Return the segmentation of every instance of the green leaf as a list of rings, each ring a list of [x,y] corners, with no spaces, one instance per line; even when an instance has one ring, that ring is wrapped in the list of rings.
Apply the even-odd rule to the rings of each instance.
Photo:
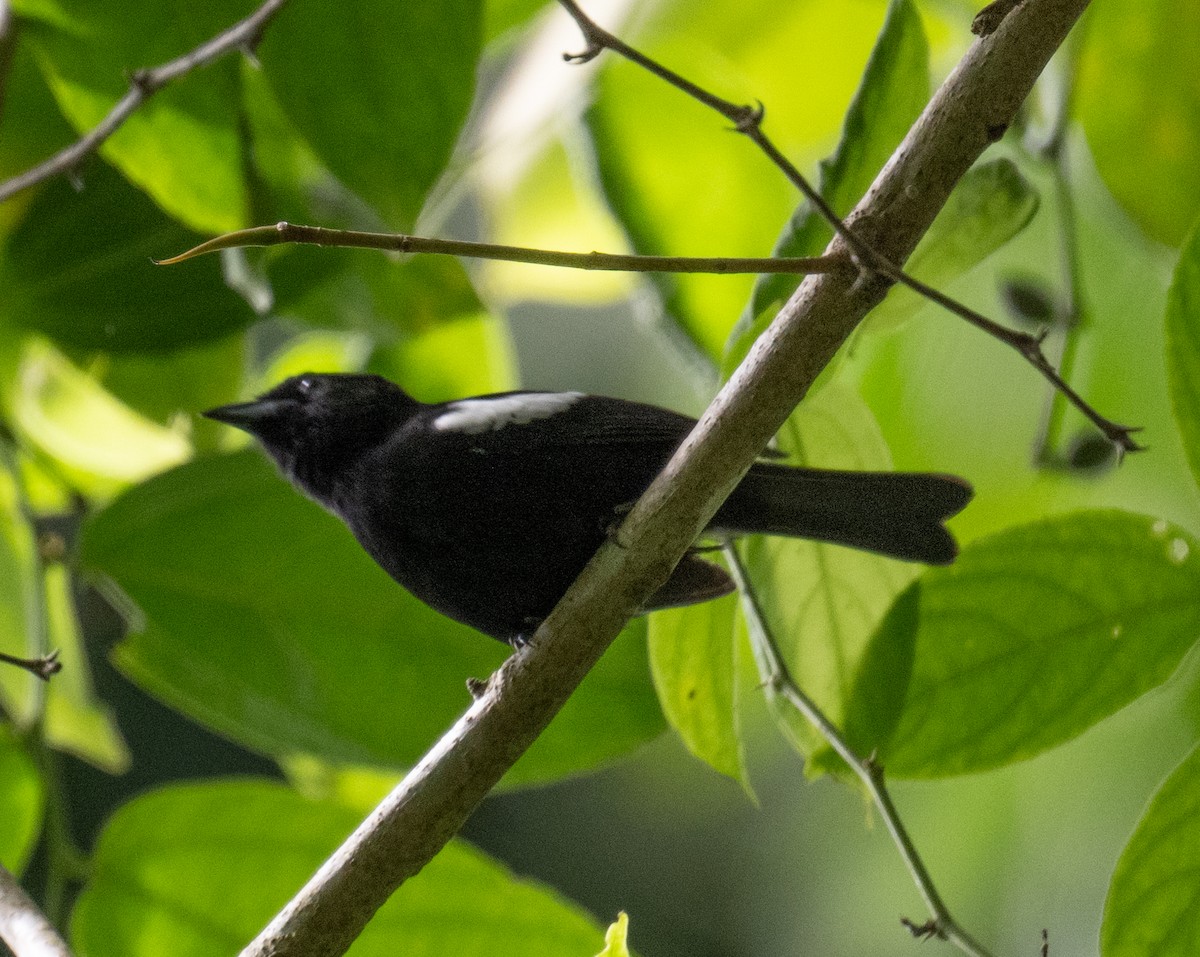
[[[737,610],[737,596],[729,596],[715,601],[656,613],[650,617],[649,642],[651,671],[663,711],[668,721],[679,733],[690,752],[720,772],[746,785],[747,779],[735,705],[734,622]]]
[[[633,66],[615,63],[601,73],[597,104],[587,116],[596,139],[597,164],[608,199],[640,252],[680,255],[764,255],[763,237],[773,235],[797,204],[794,190],[751,145],[722,131],[723,122],[716,114]],[[776,4],[765,0],[711,0],[703,4],[676,2],[656,8],[657,20],[642,24],[647,40],[622,36],[705,87],[735,102],[766,104],[767,130],[782,151],[802,168],[829,151],[880,28],[880,4],[873,2]],[[898,57],[897,69],[884,80],[870,82],[871,93],[861,98],[865,131],[903,129],[929,94],[922,36],[912,5],[901,2],[886,55]],[[684,276],[659,282],[673,317],[715,363],[723,356],[731,327],[747,301],[751,278]],[[876,107],[877,96],[917,106],[901,120],[890,105]],[[863,163],[881,161],[892,147],[875,150],[873,135]]]
[[[1039,193],[1010,160],[1001,159],[974,167],[962,179],[906,264],[906,271],[927,284],[940,289],[984,260],[1023,230],[1035,215],[1039,205]],[[895,286],[877,309],[872,312],[863,328],[875,332],[893,329],[916,313],[928,301],[908,287]]]
[[[18,657],[30,657],[40,645],[40,609],[36,548],[33,532],[20,507],[16,479],[9,469],[7,456],[0,459],[0,651]],[[6,714],[19,726],[27,726],[35,717],[35,685],[40,679],[21,669],[0,665],[0,702]]]
[[[870,553],[806,540],[754,537],[740,546],[768,625],[795,680],[835,724],[841,724],[871,638],[895,598],[917,574],[917,567]],[[859,470],[889,470],[891,457],[872,415],[857,395],[832,383],[804,400],[779,434],[779,444],[794,465]],[[781,712],[789,735],[810,758],[809,771],[820,771],[833,754],[804,720],[785,707]]]
[[[1200,858],[1200,749],[1196,749],[1172,772],[1154,796],[1117,864],[1107,897],[1101,934],[1102,957],[1189,957],[1200,949],[1200,881],[1195,862]]]
[[[191,453],[187,440],[178,432],[158,425],[135,413],[43,340],[32,340],[22,350],[17,374],[21,387],[12,390],[10,415],[15,426],[29,444],[51,456],[79,490],[99,496],[111,495],[118,489],[183,461]]]
[[[1200,561],[1195,540],[1166,521],[1118,511],[1086,511],[1013,528],[971,543],[952,567],[929,570],[917,584],[919,607],[914,663],[902,714],[893,739],[877,743],[890,776],[933,777],[985,770],[1027,758],[1074,737],[1167,679],[1200,633]]]
[[[627,914],[623,911],[618,914],[617,920],[610,925],[606,932],[604,948],[596,957],[630,957],[630,952],[627,941],[629,920]]]
[[[1192,232],[1181,253],[1168,296],[1165,317],[1165,359],[1173,413],[1183,441],[1183,447],[1194,477],[1200,484],[1200,225]]]
[[[482,32],[482,0],[444,0],[438,3],[394,3],[389,0],[350,0],[335,7],[312,0],[300,0],[284,9],[272,24],[257,52],[281,107],[326,166],[379,212],[393,228],[411,228],[428,192],[443,170],[472,100]],[[336,69],[313,68],[319,64],[337,64]]]
[[[516,363],[506,325],[489,316],[481,315],[440,324],[389,349],[381,350],[372,358],[371,369],[403,384],[408,391],[426,401],[439,401],[506,390],[516,387]]]
[[[0,113],[0,177],[6,178],[19,173],[44,160],[75,138],[74,132],[61,115],[27,45],[18,43],[5,79],[3,109]],[[0,209],[0,223],[8,219],[4,214],[16,211],[17,203],[7,202]]]
[[[833,156],[821,162],[818,189],[839,215],[847,214],[862,196],[922,110],[929,97],[929,49],[919,14],[912,0],[893,0],[857,90],[844,119],[840,142]],[[723,366],[727,375],[737,366],[781,306],[800,283],[798,276],[772,275],[758,277],[749,303],[729,341]],[[832,238],[832,227],[805,202],[795,211],[777,241],[773,255],[801,257],[820,255]]]
[[[112,578],[140,610],[137,633],[116,649],[117,663],[144,688],[211,727],[259,751],[280,757],[306,752],[336,764],[410,767],[469,704],[464,680],[488,675],[505,655],[505,647],[439,615],[409,595],[372,562],[341,523],[292,490],[255,451],[193,462],[132,489],[85,526],[81,554],[84,567]],[[663,728],[645,661],[644,626],[635,626],[615,645],[512,776],[512,782],[542,780],[590,767],[627,751]]]
[[[1197,80],[1193,56],[1200,43],[1200,19],[1191,0],[1107,0],[1092,9],[1077,84],[1077,106],[1097,167],[1106,185],[1132,218],[1153,238],[1172,245],[1180,244],[1200,209],[1200,166],[1194,160],[1200,152],[1200,84]]]
[[[101,147],[101,153],[166,211],[200,232],[217,233],[245,227],[246,199],[241,169],[236,61],[231,56],[184,80],[172,83],[144,103]],[[189,9],[187,17],[154,0],[128,0],[119,4],[104,0],[17,0],[14,9],[28,17],[21,35],[33,45],[40,66],[63,113],[80,133],[93,129],[129,88],[129,77],[138,69],[150,67],[184,53],[221,32],[254,9],[251,0],[212,0]]]
[[[0,864],[13,873],[20,874],[34,849],[41,826],[44,806],[44,794],[41,780],[32,761],[5,730],[0,729]]]
[[[91,957],[214,957],[235,953],[250,941],[358,823],[357,814],[335,804],[307,801],[279,784],[247,780],[171,786],[135,799],[112,815],[97,844],[88,881],[74,912],[71,929],[75,948]],[[547,888],[517,877],[465,843],[453,842],[379,910],[352,949],[358,957],[401,954],[450,954],[474,957],[520,952],[574,957],[595,952],[602,931],[591,918]]]
[[[102,162],[88,165],[84,190],[77,192],[62,178],[47,184],[28,208],[22,221],[9,236],[0,259],[0,324],[44,333],[69,347],[116,352],[165,350],[217,339],[249,324],[255,318],[248,305],[223,283],[220,257],[209,257],[181,267],[157,267],[151,260],[192,246],[202,238],[167,219],[153,204]]]
[[[57,651],[63,668],[49,683],[46,694],[45,733],[48,742],[57,748],[71,753],[112,774],[124,773],[130,767],[130,755],[109,708],[94,694],[86,651],[75,613],[70,575],[64,565],[54,564],[44,570],[46,619],[49,646]]]

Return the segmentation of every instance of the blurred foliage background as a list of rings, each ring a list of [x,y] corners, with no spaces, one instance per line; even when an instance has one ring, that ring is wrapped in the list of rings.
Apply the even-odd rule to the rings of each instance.
[[[626,62],[563,63],[583,42],[562,11],[528,0],[355,1],[335,6],[291,0],[248,56],[231,55],[162,89],[86,162],[0,204],[0,652],[28,656],[59,648],[64,668],[48,685],[17,669],[0,669],[0,854],[84,954],[229,954],[253,936],[362,814],[468,704],[463,679],[492,671],[506,650],[436,615],[394,586],[335,521],[296,495],[236,436],[195,414],[307,370],[378,370],[427,401],[516,387],[589,390],[699,412],[790,289],[749,277],[647,277],[297,247],[239,251],[163,269],[152,264],[218,232],[281,220],[568,249],[689,255],[817,254],[829,238],[774,168],[714,116]],[[826,466],[938,470],[968,477],[977,499],[952,525],[966,551],[956,570],[929,572],[821,546],[749,542],[743,551],[801,683],[896,774],[895,799],[955,916],[998,953],[1033,953],[1047,927],[1054,955],[1193,953],[1200,937],[1186,919],[1200,886],[1179,880],[1162,848],[1196,848],[1196,682],[1200,427],[1200,243],[1191,229],[1200,208],[1200,75],[1193,63],[1200,19],[1184,0],[1105,0],[1085,17],[1013,128],[963,183],[911,268],[988,315],[1038,330],[1071,382],[1105,414],[1140,425],[1147,449],[1117,466],[1109,449],[1016,356],[948,314],[893,293],[779,437],[793,459]],[[821,750],[765,704],[734,600],[633,623],[558,719],[453,846],[382,911],[352,952],[593,954],[619,909],[631,914],[631,945],[645,955],[903,954],[915,947],[898,918],[924,919],[921,902],[880,822]],[[619,34],[729,100],[766,103],[767,131],[843,211],[851,208],[971,38],[969,0],[595,1],[586,9]],[[147,0],[15,0],[0,45],[0,180],[19,173],[97,124],[139,69],[181,54],[253,11],[249,0],[218,0],[179,13]],[[1153,795],[1149,821],[1121,856]]]

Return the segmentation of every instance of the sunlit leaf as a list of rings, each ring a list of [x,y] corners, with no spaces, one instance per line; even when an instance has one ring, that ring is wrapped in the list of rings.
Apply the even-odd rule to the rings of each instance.
[[[172,786],[135,799],[112,815],[98,841],[87,883],[72,917],[72,939],[79,951],[95,957],[225,957],[246,945],[358,823],[358,814],[338,805],[306,800],[278,784],[248,780]],[[595,953],[602,935],[594,920],[547,888],[517,877],[470,846],[453,842],[383,906],[353,945],[356,956],[450,954],[474,957],[523,952],[571,957]]]
[[[1099,171],[1109,189],[1135,221],[1152,237],[1175,246],[1181,243],[1200,209],[1200,168],[1194,159],[1200,152],[1200,83],[1197,79],[1193,55],[1200,43],[1200,21],[1191,0],[1107,0],[1091,9],[1079,73],[1077,99],[1079,112]]]
[[[656,613],[650,618],[649,641],[651,669],[664,714],[692,753],[721,773],[743,783],[747,781],[735,707],[734,626],[737,605],[736,595],[718,600]]]
[[[610,925],[605,934],[605,948],[595,957],[631,957],[627,939],[628,933],[629,918],[625,912],[620,912],[616,921]]]
[[[135,634],[117,649],[117,663],[146,689],[213,728],[272,756],[307,752],[335,763],[401,768],[411,765],[470,703],[464,680],[488,675],[505,655],[505,647],[433,612],[391,581],[367,556],[342,524],[292,490],[255,451],[197,461],[133,488],[85,527],[81,557],[86,569],[112,578],[141,611]],[[589,767],[626,751],[663,728],[645,660],[644,625],[635,625],[613,648],[510,777],[510,783],[551,778]]]
[[[0,864],[11,872],[20,874],[34,849],[42,821],[44,796],[42,783],[33,762],[8,734],[0,729]]]
[[[26,658],[36,654],[41,639],[36,551],[33,532],[20,506],[16,480],[5,458],[0,458],[0,650],[12,656]],[[28,672],[0,664],[0,704],[13,721],[23,727],[34,718],[36,677]]]
[[[1200,947],[1200,876],[1195,865],[1200,856],[1200,750],[1194,750],[1172,773],[1157,791],[1119,860],[1108,892],[1101,935],[1101,954],[1105,957],[1191,957]]]
[[[890,776],[931,777],[983,770],[1030,757],[1076,736],[1168,678],[1200,633],[1200,558],[1195,540],[1170,523],[1116,510],[1078,513],[1012,528],[969,544],[952,567],[930,570],[914,586],[919,607],[912,672],[898,727],[890,742],[876,742]]]
[[[1168,298],[1166,316],[1165,360],[1174,416],[1183,440],[1183,446],[1195,478],[1200,484],[1200,228],[1194,230],[1181,252]]]
[[[117,774],[128,770],[130,763],[128,750],[109,708],[94,692],[83,639],[74,609],[71,580],[65,565],[55,564],[46,568],[44,574],[48,646],[57,652],[63,669],[51,680],[46,691],[45,734],[47,741],[55,747],[73,754],[110,773]]]
[[[92,130],[127,91],[134,72],[182,54],[230,26],[254,8],[252,0],[212,0],[189,9],[188,16],[178,16],[174,8],[149,0],[128,0],[119,4],[100,0],[17,0],[13,6],[28,17],[21,38],[32,43],[42,70],[62,111],[80,132]],[[242,178],[235,61],[231,57],[182,82],[173,83],[151,98],[101,147],[101,153],[169,213],[200,232],[223,232],[245,226],[246,200]]]

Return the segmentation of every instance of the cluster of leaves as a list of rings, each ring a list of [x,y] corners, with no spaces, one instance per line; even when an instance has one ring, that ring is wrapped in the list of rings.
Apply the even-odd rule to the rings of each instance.
[[[19,871],[42,833],[47,783],[34,759],[40,746],[66,749],[115,772],[129,760],[112,717],[91,690],[72,590],[78,580],[103,588],[132,624],[114,658],[128,677],[184,714],[280,764],[295,786],[245,781],[179,785],[130,801],[104,827],[73,920],[74,939],[87,954],[226,953],[249,939],[343,837],[379,789],[425,750],[465,704],[463,678],[493,670],[503,650],[433,613],[392,584],[335,522],[281,484],[261,459],[190,415],[307,368],[379,370],[428,401],[512,386],[515,366],[504,328],[460,264],[286,248],[160,270],[149,263],[213,233],[283,219],[375,229],[437,224],[470,170],[468,111],[486,114],[488,92],[475,90],[481,64],[495,70],[536,3],[359,0],[336,7],[294,0],[268,26],[252,58],[228,57],[162,90],[83,167],[0,207],[0,409],[0,652],[61,648],[66,670],[45,689],[18,671],[0,671],[0,699],[11,722],[0,744],[0,860]],[[1012,764],[1071,739],[1170,677],[1200,632],[1200,545],[1183,524],[1108,507],[1039,518],[1002,500],[986,512],[984,478],[976,535],[953,568],[925,572],[877,557],[804,542],[750,541],[741,546],[771,628],[799,681],[861,753],[876,752],[891,777],[938,778]],[[1166,1],[1111,0],[1096,12],[1078,56],[1078,111],[1104,182],[1134,223],[1178,258],[1165,318],[1170,397],[1193,475],[1200,471],[1200,234],[1187,232],[1200,207],[1193,156],[1200,145],[1200,102],[1186,78],[1191,22]],[[821,190],[843,212],[862,194],[930,96],[930,39],[914,0],[880,3],[776,5],[757,0],[774,33],[742,60],[746,99],[771,94],[771,122],[800,153],[829,148],[821,136],[849,100],[837,149],[821,167]],[[744,624],[734,598],[634,622],[506,782],[511,787],[558,779],[624,755],[671,724],[697,756],[748,786],[736,701]],[[605,69],[586,122],[603,197],[640,253],[688,254],[695,234],[757,250],[796,202],[746,146],[729,138],[706,164],[710,203],[663,158],[708,150],[713,120],[645,74]],[[211,2],[181,18],[147,0],[18,0],[0,132],[0,178],[19,171],[94,125],[125,90],[130,72],[190,49],[254,9],[246,0]],[[520,881],[470,848],[454,844],[378,916],[358,945],[363,954],[404,947],[460,953],[520,947],[548,954],[587,954],[600,946],[598,925],[549,890]],[[1123,957],[1197,941],[1185,918],[1200,892],[1190,875],[1200,763],[1193,753],[1161,788],[1118,866],[1108,903],[1103,953]],[[895,291],[864,328],[857,355],[830,372],[778,437],[792,461],[824,467],[891,469],[894,456],[921,464],[912,430],[886,428],[892,399],[872,400],[891,333],[921,308],[914,296]],[[957,280],[1028,227],[1046,188],[1045,162],[1014,139],[965,178],[909,265],[937,285]],[[746,286],[699,276],[659,284],[664,314],[714,376],[735,366],[793,287],[779,276]],[[708,82],[720,58],[694,41],[714,28],[692,4],[662,4],[645,29],[654,52]],[[818,255],[830,228],[802,206],[778,235],[781,255]],[[796,715],[776,704],[778,720],[815,772],[844,770]],[[860,50],[822,51],[823,35],[845,17],[861,19]],[[799,68],[829,91],[820,103],[776,92]],[[62,514],[79,543],[65,564],[46,543]],[[1153,893],[1163,940],[1148,941],[1140,902]],[[1096,310],[1090,334],[1099,335],[1113,306]],[[717,28],[731,58],[742,41]]]

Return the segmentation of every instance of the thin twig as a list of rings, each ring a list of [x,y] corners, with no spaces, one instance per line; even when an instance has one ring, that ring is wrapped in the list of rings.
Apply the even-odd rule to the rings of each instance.
[[[208,65],[236,50],[251,51],[257,46],[268,23],[289,0],[267,0],[254,13],[183,55],[154,67],[135,71],[130,77],[128,89],[99,124],[86,134],[48,159],[24,172],[0,183],[0,202],[38,183],[58,175],[69,175],[78,169],[83,160],[93,153],[150,97],[171,82],[195,70]]]
[[[54,650],[47,654],[32,658],[23,658],[0,652],[0,662],[24,669],[44,681],[48,681],[50,677],[62,670],[58,651]]]
[[[0,864],[0,937],[16,957],[72,957],[72,952],[58,932],[8,870]]]
[[[951,916],[899,815],[885,783],[883,766],[872,757],[862,758],[853,751],[839,730],[801,689],[792,677],[760,605],[755,588],[735,547],[727,546],[725,552],[731,573],[738,587],[749,629],[751,644],[762,682],[770,694],[780,697],[806,719],[858,777],[876,805],[931,915],[929,922],[920,925],[903,918],[902,923],[916,936],[934,936],[951,942],[973,957],[990,957],[990,953],[971,937]]]
[[[367,248],[410,254],[419,253],[445,255],[601,271],[734,274],[776,273],[805,274],[828,273],[851,267],[848,259],[834,255],[802,258],[673,257],[612,254],[596,252],[578,253],[397,234],[334,229],[281,222],[275,225],[249,228],[224,234],[171,258],[158,261],[158,265],[170,265],[219,250],[252,246],[261,247],[296,243],[332,247]]]
[[[1119,424],[1102,415],[1064,380],[1043,353],[1040,338],[1002,325],[909,275],[848,225],[763,131],[764,107],[760,104],[752,106],[735,104],[705,90],[617,38],[593,22],[573,0],[558,0],[579,26],[587,45],[583,53],[563,55],[568,62],[588,62],[607,49],[635,63],[728,119],[737,131],[747,136],[786,177],[831,226],[863,269],[905,286],[975,326],[1014,350],[1098,427],[1122,454],[1141,449],[1132,436],[1139,428]],[[998,139],[1007,125],[997,125],[988,129],[989,138]]]

